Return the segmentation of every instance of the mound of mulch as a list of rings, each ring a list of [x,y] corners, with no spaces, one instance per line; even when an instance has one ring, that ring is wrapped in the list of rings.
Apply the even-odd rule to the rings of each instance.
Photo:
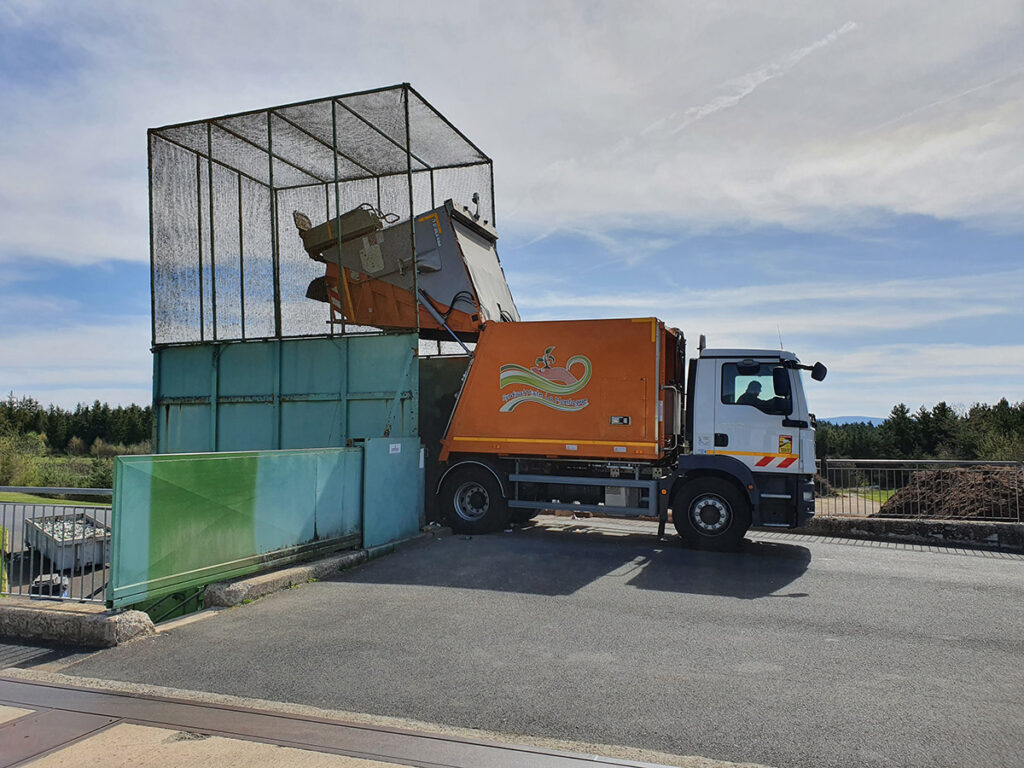
[[[1020,470],[1014,467],[979,466],[967,468],[956,468],[920,471],[914,474],[908,484],[890,497],[872,517],[980,518],[1018,520],[1018,503],[1024,506],[1024,492]]]
[[[830,497],[837,497],[841,494],[819,473],[814,473],[813,480],[815,487],[815,496],[819,498]]]

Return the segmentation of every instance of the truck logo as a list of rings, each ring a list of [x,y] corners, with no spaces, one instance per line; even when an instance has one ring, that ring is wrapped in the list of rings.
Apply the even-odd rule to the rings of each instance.
[[[558,411],[569,412],[582,410],[590,403],[587,398],[574,399],[569,397],[584,388],[590,380],[592,373],[592,362],[584,355],[574,355],[567,360],[564,367],[557,367],[553,346],[549,346],[530,368],[513,363],[500,366],[500,388],[514,386],[527,387],[502,394],[503,403],[499,412],[510,412],[523,402],[535,402]],[[582,370],[577,378],[571,371],[582,365]]]

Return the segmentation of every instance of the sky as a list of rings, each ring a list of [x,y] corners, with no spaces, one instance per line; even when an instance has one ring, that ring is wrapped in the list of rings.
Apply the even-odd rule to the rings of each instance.
[[[897,401],[912,407],[1024,399],[1024,4],[1013,2],[697,2],[275,2],[56,3],[3,0],[0,17],[0,391],[69,407],[79,402],[148,403],[151,398],[146,130],[153,127],[408,81],[494,160],[501,262],[524,320],[655,315],[716,347],[785,348],[831,369],[825,383],[806,381],[811,408],[820,416],[885,416]]]

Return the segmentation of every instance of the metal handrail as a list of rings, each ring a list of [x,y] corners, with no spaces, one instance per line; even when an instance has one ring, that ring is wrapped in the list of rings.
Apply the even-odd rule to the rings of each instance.
[[[824,456],[818,462],[818,471],[832,493],[824,494],[816,502],[816,513],[824,517],[893,517],[898,511],[901,516],[917,519],[967,521],[1022,522],[1021,502],[1024,485],[1024,463],[1015,461],[930,459],[844,459]],[[966,492],[953,493],[957,488]]]
[[[827,463],[860,463],[894,465],[921,464],[959,466],[1009,466],[1013,467],[1020,466],[1022,462],[999,460],[950,460],[928,459],[870,459],[826,457]],[[822,459],[818,458],[816,463],[820,464]]]
[[[97,501],[65,501],[42,498],[34,501],[0,501],[0,593],[38,599],[104,603],[109,573],[112,508]],[[12,487],[20,491],[92,491],[91,495],[110,494],[108,489]]]
[[[93,496],[112,496],[112,488],[78,488],[56,487],[36,487],[14,486],[0,486],[0,492],[7,492],[37,494],[52,495],[70,495]]]

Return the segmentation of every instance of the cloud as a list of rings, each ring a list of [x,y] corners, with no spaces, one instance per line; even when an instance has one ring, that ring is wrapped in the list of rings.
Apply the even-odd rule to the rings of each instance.
[[[568,307],[568,311],[523,311],[534,303],[518,302],[518,307],[525,320],[544,320],[567,319],[569,315],[579,316],[578,307],[587,307],[586,315],[597,317],[649,316],[657,315],[671,326],[682,328],[690,338],[705,333],[716,347],[739,347],[778,348],[778,336],[782,335],[787,348],[799,353],[797,341],[810,337],[819,338],[823,334],[846,338],[873,337],[884,332],[920,329],[942,322],[961,321],[1009,314],[1014,310],[977,303],[946,307],[941,318],[935,318],[915,309],[891,308],[877,305],[857,307],[837,307],[821,306],[813,308],[766,312],[751,306],[737,308],[721,307],[714,310],[705,310],[669,303],[629,304],[626,308],[613,306],[595,310],[593,303],[563,297],[560,302],[553,294],[549,299],[549,306]]]
[[[881,382],[925,380],[932,381],[976,377],[1012,378],[1019,381],[1024,377],[1024,345],[974,345],[958,343],[954,344],[888,344],[832,353],[830,357],[831,366],[852,372],[861,381]]]
[[[674,115],[663,120],[669,127],[668,134],[674,135],[684,130],[694,123],[718,112],[736,106],[765,82],[782,76],[807,57],[816,51],[829,45],[844,35],[858,28],[855,22],[847,22],[810,45],[795,50],[778,60],[734,80],[725,83],[723,87],[727,92],[704,104],[687,109],[678,123]],[[651,129],[645,129],[644,134],[649,133]]]
[[[894,404],[902,401],[915,411],[922,406],[930,408],[940,401],[965,409],[976,403],[994,403],[1004,397],[1014,401],[1021,399],[1020,381],[1024,379],[1024,344],[1003,344],[934,343],[930,344],[881,344],[856,347],[822,346],[816,350],[829,368],[828,378],[820,384],[805,380],[805,389],[817,414],[832,415],[859,414],[884,417]]]
[[[57,317],[62,313],[75,312],[79,306],[77,302],[60,301],[56,299],[25,295],[8,295],[0,294],[0,321],[7,323],[18,322],[26,318],[30,318],[30,322],[41,317]]]
[[[978,402],[996,403],[1000,398],[1021,399],[1019,382],[1024,379],[1024,345],[941,344],[889,344],[851,349],[820,350],[830,369],[829,377],[815,396],[823,405],[816,405],[821,413],[849,413],[861,406],[874,409],[871,415],[886,415],[879,410],[904,401],[913,411],[922,406],[931,407],[942,401],[965,409]]]
[[[854,415],[882,418],[887,417],[895,404],[902,402],[913,412],[922,407],[929,409],[941,401],[957,409],[966,409],[978,402],[994,404],[1007,395],[1007,391],[996,382],[981,389],[975,382],[963,382],[951,385],[936,383],[920,383],[893,388],[886,386],[866,386],[839,391],[835,382],[827,379],[824,383],[805,382],[805,390],[811,412],[823,418]]]
[[[776,331],[781,328],[786,337],[856,336],[867,333],[922,328],[964,319],[1021,314],[1020,296],[1024,294],[1024,269],[969,277],[888,280],[878,283],[854,280],[783,283],[720,289],[708,288],[656,291],[623,291],[583,295],[569,291],[535,291],[517,298],[517,305],[525,319],[565,319],[582,313],[606,317],[636,314],[657,315],[691,334],[706,333],[729,342],[715,341],[717,346],[760,344],[777,345]]]
[[[0,349],[3,365],[0,375],[0,391],[33,396],[40,402],[72,407],[79,402],[91,402],[97,398],[114,404],[147,403],[151,400],[151,378],[152,362],[149,350],[149,318],[137,317],[104,324],[73,324],[4,333]]]
[[[962,91],[916,108],[895,117],[877,126],[873,130],[879,130],[904,121],[922,112],[949,104],[970,95],[1020,76],[1024,73],[1024,68],[1018,68],[1006,74]]]
[[[856,22],[839,17],[831,3],[799,2],[770,10],[753,1],[698,7],[667,2],[621,5],[528,2],[443,6],[414,18],[403,4],[306,3],[298,10],[267,2],[168,5],[7,3],[0,26],[12,41],[31,40],[54,56],[12,63],[0,99],[5,118],[0,154],[6,172],[0,178],[0,260],[30,256],[75,263],[148,258],[145,133],[147,127],[409,80],[496,160],[500,221],[516,220],[542,233],[565,225],[604,233],[644,215],[681,227],[780,222],[789,226],[824,229],[871,220],[878,212],[915,213],[1017,227],[1024,202],[1024,151],[1018,133],[1024,118],[1024,83],[1010,74],[1024,67],[1024,51],[1019,45],[1024,8],[1009,0],[993,0],[981,14],[951,2],[876,2],[859,4]],[[331,60],[339,25],[347,29],[344,73]],[[500,34],[480,34],[500,20]]]

